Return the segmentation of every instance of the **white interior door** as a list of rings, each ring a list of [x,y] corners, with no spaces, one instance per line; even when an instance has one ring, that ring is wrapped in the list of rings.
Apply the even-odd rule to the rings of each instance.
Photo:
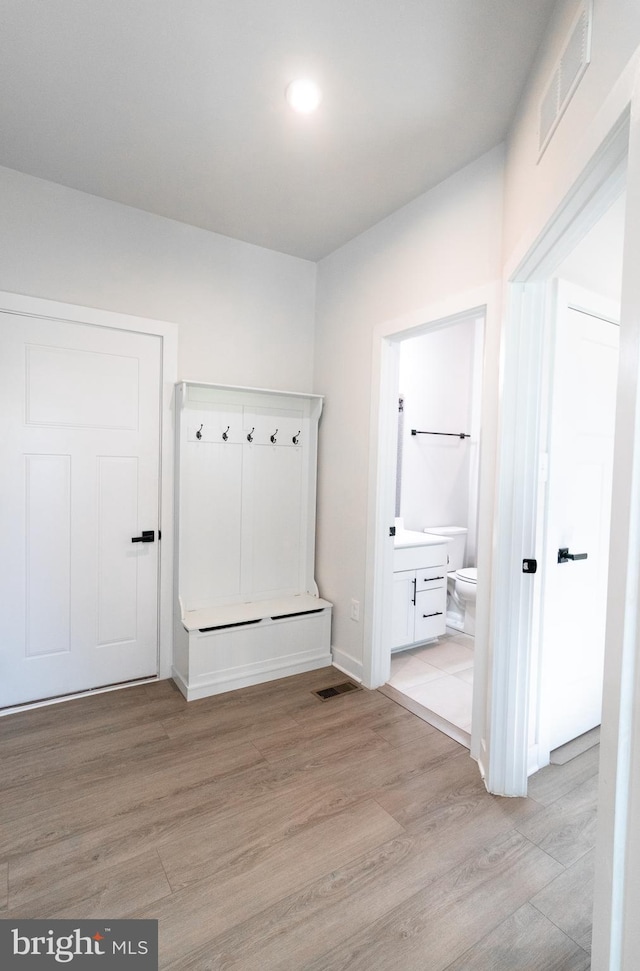
[[[0,564],[0,708],[153,675],[158,672],[158,552],[161,374],[161,338],[92,325],[1,313],[0,318],[0,414],[3,418],[0,445],[0,531],[3,553]],[[154,542],[131,542],[145,531],[153,531]]]
[[[550,751],[601,723],[614,433],[617,382],[619,327],[602,313],[607,307],[614,316],[617,309],[599,297],[559,284],[552,389],[542,641],[544,671],[543,706],[547,720]]]

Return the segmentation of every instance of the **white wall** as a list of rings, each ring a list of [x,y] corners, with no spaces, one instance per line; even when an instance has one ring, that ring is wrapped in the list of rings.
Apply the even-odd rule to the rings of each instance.
[[[531,74],[507,143],[505,192],[504,263],[510,263],[522,258],[578,176],[585,163],[585,151],[590,151],[592,128],[624,68],[640,43],[640,4],[635,0],[594,0],[591,61],[542,158],[538,160],[538,121],[539,105],[553,68],[567,38],[567,34],[579,5],[579,0],[559,0],[547,34]]]
[[[315,264],[215,234],[0,167],[0,289],[70,303],[176,322],[179,326],[179,375],[185,379],[302,391],[312,390]]]
[[[502,204],[502,148],[489,153],[323,260],[318,267],[315,391],[328,395],[320,433],[317,575],[322,595],[334,603],[333,644],[337,659],[354,674],[362,673],[364,625],[349,618],[349,600],[355,597],[366,609],[367,519],[368,514],[370,459],[375,443],[370,442],[370,413],[372,398],[372,358],[374,334],[384,324],[410,314],[419,317],[421,310],[449,297],[496,281],[500,272]],[[492,366],[497,367],[497,346],[491,345]]]
[[[471,481],[473,451],[477,448],[477,438],[463,439],[452,437],[424,435],[411,436],[411,429],[443,432],[472,434],[472,408],[474,396],[476,321],[469,319],[402,342],[400,350],[400,390],[404,397],[404,421],[401,512],[406,528],[420,530],[427,526],[450,525],[469,526],[470,503],[477,503],[477,480]]]

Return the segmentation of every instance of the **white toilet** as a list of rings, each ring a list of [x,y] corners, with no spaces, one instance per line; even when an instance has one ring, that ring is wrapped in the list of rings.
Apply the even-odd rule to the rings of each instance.
[[[473,636],[475,635],[475,611],[477,576],[477,567],[464,567],[466,541],[468,531],[466,527],[452,526],[430,526],[424,528],[424,532],[435,534],[445,537],[449,541],[448,552],[448,567],[447,626]]]
[[[464,633],[475,636],[475,615],[476,605],[477,571],[477,567],[470,567],[458,570],[455,574],[455,592],[457,596],[464,605],[464,622],[463,627]]]

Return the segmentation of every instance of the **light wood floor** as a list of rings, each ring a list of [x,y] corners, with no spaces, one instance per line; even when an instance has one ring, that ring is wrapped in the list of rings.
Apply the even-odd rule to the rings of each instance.
[[[530,797],[519,801],[488,796],[466,749],[379,693],[362,690],[321,703],[310,690],[345,680],[340,671],[325,670],[188,704],[168,681],[0,718],[0,917],[87,918],[159,918],[160,968],[176,971],[235,969],[262,971],[376,971],[584,971],[588,969],[598,747],[563,765],[551,765],[532,781]]]

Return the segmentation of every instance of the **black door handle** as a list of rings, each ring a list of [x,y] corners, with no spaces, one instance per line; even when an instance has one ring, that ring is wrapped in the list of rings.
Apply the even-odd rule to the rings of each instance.
[[[573,554],[570,553],[568,548],[558,548],[558,554],[557,563],[564,563],[569,561],[582,560],[587,559],[588,555],[587,553]]]
[[[146,530],[148,531],[143,531],[141,535],[136,537],[132,537],[131,542],[134,543],[151,543],[155,541],[155,530]]]

